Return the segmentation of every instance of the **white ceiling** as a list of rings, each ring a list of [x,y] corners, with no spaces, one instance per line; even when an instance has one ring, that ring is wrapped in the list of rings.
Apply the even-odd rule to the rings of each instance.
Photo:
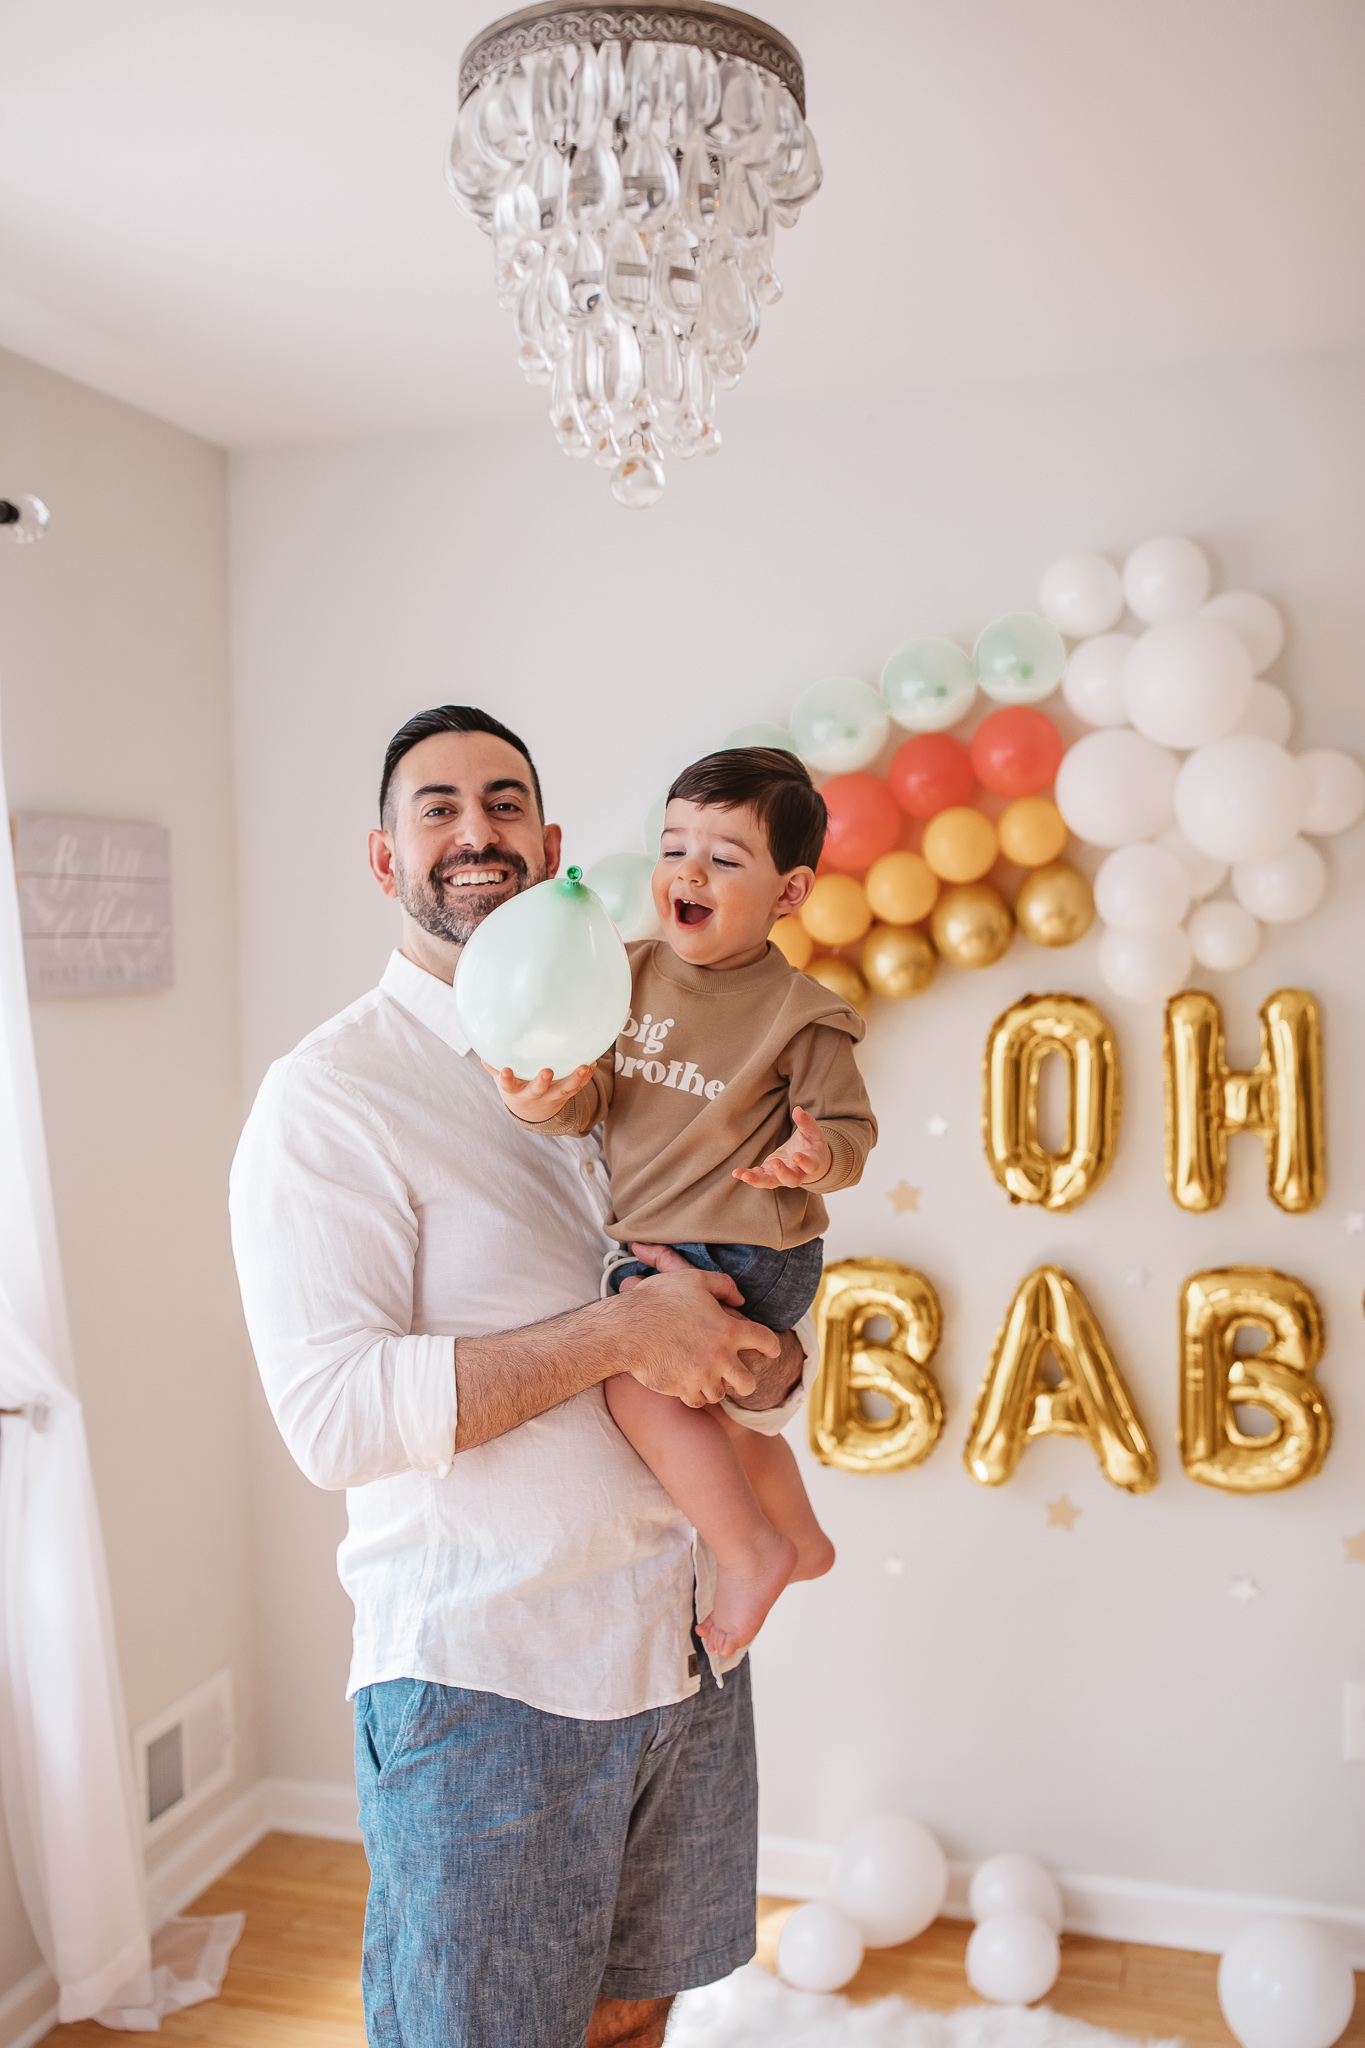
[[[767,11],[801,48],[827,183],[797,231],[778,239],[786,287],[744,381],[755,397],[779,397],[1342,346],[1365,341],[1365,7],[1360,0],[772,0]],[[462,48],[498,0],[7,0],[0,0],[0,343],[231,446],[348,436],[537,413],[543,398],[520,381],[508,319],[492,303],[490,246],[447,195],[442,176]]]

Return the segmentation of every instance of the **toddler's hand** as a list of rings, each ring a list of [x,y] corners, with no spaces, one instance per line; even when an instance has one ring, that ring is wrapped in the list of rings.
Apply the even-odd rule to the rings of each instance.
[[[592,1074],[594,1063],[590,1062],[580,1066],[557,1081],[551,1069],[544,1069],[530,1081],[519,1080],[509,1066],[499,1071],[487,1062],[482,1062],[492,1077],[505,1104],[519,1120],[533,1124],[548,1121],[584,1086]]]
[[[829,1172],[832,1164],[832,1152],[816,1121],[800,1107],[793,1107],[794,1131],[792,1137],[756,1169],[733,1169],[733,1176],[749,1185],[762,1188],[793,1187],[820,1180]]]

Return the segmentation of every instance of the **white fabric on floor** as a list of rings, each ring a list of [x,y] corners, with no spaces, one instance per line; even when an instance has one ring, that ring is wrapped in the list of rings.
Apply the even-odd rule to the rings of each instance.
[[[799,1992],[783,1984],[754,1962],[717,1984],[683,1994],[675,2003],[667,2031],[666,2048],[1133,2048],[1133,2040],[1041,2008],[977,2005],[944,2015],[893,1997],[856,2005],[840,1995]],[[1150,2048],[1183,2048],[1178,2041],[1168,2040]]]

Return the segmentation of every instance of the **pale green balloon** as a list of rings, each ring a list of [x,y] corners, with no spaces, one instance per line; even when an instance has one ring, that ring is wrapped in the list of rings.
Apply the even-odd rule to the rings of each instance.
[[[614,1041],[630,1012],[631,972],[624,945],[600,898],[582,883],[579,869],[570,867],[565,878],[543,882],[507,900],[479,925],[462,952],[454,983],[457,1015],[475,1053],[497,1068],[510,1067],[520,1079],[531,1079],[548,1067],[559,1077],[600,1056]]]
[[[885,744],[889,728],[886,704],[878,691],[859,678],[838,677],[825,679],[812,685],[798,697],[791,712],[791,734],[798,756],[811,768],[831,774],[863,768],[876,759]]]
[[[643,830],[646,855],[653,861],[657,859],[665,823],[668,799],[666,792],[655,799],[646,814]]]
[[[973,658],[982,689],[995,701],[1008,704],[1032,704],[1050,695],[1061,682],[1066,663],[1066,649],[1061,633],[1049,621],[1034,613],[1016,613],[999,618],[986,627],[976,642]]]
[[[652,896],[652,884],[655,862],[647,855],[629,852],[606,855],[584,873],[584,885],[597,893],[624,941],[640,940],[657,935],[658,919]]]
[[[719,752],[743,748],[767,748],[797,754],[797,749],[790,731],[773,723],[757,722],[734,729],[721,741]]]
[[[957,723],[969,712],[976,694],[977,676],[971,657],[958,645],[943,638],[923,638],[907,643],[890,654],[881,674],[881,692],[890,716],[899,726],[913,732],[940,731]]]

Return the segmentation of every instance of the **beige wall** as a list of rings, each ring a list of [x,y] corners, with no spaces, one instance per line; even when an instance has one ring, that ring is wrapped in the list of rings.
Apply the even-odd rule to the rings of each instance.
[[[1255,1142],[1236,1143],[1228,1203],[1205,1219],[1176,1211],[1161,1178],[1160,1012],[1120,1004],[1098,980],[1094,938],[1058,957],[1017,944],[984,975],[948,974],[918,1004],[875,1009],[862,1061],[883,1132],[863,1187],[832,1198],[831,1253],[894,1256],[926,1271],[946,1305],[938,1370],[949,1415],[943,1443],[920,1469],[880,1478],[809,1469],[812,1493],[841,1550],[831,1578],[784,1595],[755,1652],[765,1828],[828,1842],[870,1808],[917,1810],[964,1859],[1017,1846],[1075,1872],[1348,1904],[1360,1898],[1365,1769],[1341,1761],[1341,1682],[1365,1677],[1365,1568],[1345,1562],[1341,1538],[1362,1526],[1361,1240],[1343,1226],[1365,1204],[1360,917],[1365,827],[1329,848],[1334,891],[1313,920],[1276,936],[1243,974],[1218,978],[1235,1058],[1253,1059],[1255,1006],[1279,983],[1316,988],[1326,1015],[1332,1194],[1314,1216],[1285,1218],[1268,1203]],[[802,686],[831,672],[875,676],[890,649],[917,633],[971,637],[995,614],[1032,605],[1042,569],[1071,548],[1122,550],[1155,532],[1189,530],[1210,546],[1222,583],[1263,588],[1285,607],[1290,641],[1278,671],[1297,708],[1295,744],[1365,747],[1360,694],[1360,562],[1365,553],[1365,360],[1303,359],[766,409],[762,351],[722,413],[726,446],[713,463],[678,466],[657,508],[623,513],[597,471],[559,456],[533,392],[523,428],[233,458],[233,616],[242,892],[244,1070],[252,1087],[270,1059],[375,981],[393,937],[392,915],[366,873],[364,843],[384,741],[404,716],[435,701],[480,701],[528,737],[572,861],[639,844],[644,808],[678,768],[743,720],[784,716]],[[1176,1301],[1183,1278],[1232,1260],[1283,1265],[1319,1292],[1331,1335],[1322,1375],[1338,1433],[1323,1476],[1279,1497],[1224,1498],[1184,1478],[1175,1447]],[[1141,1500],[1108,1487],[1085,1445],[1053,1438],[1030,1448],[1015,1480],[995,1493],[973,1485],[960,1460],[972,1399],[1007,1301],[1024,1272],[1051,1258],[1071,1268],[1093,1299],[1157,1444],[1162,1480]],[[989,1021],[1028,989],[1086,992],[1113,1018],[1124,1061],[1124,1130],[1116,1168],[1094,1198],[1068,1217],[1011,1209],[981,1159],[979,1061]],[[264,1469],[263,1526],[282,1531],[263,1590],[273,1645],[269,1753],[320,1779],[343,1771],[347,1615],[333,1588],[341,1500],[317,1494],[277,1451]],[[1044,1504],[1066,1491],[1083,1512],[1073,1534],[1047,1526]],[[886,1196],[902,1177],[924,1190],[918,1215],[896,1216]],[[1256,1579],[1263,1597],[1243,1606],[1227,1596],[1235,1578]]]
[[[249,1359],[228,1249],[225,1178],[240,1119],[228,666],[224,455],[210,445],[11,355],[0,354],[0,489],[40,494],[54,513],[49,537],[32,549],[0,545],[0,730],[10,806],[154,821],[171,829],[176,986],[154,995],[38,1001],[33,1014],[62,1258],[108,1557],[128,1715],[134,1726],[226,1663],[234,1668],[241,1739],[235,1795],[258,1776],[246,1392]],[[37,1961],[0,1834],[0,1995]]]

